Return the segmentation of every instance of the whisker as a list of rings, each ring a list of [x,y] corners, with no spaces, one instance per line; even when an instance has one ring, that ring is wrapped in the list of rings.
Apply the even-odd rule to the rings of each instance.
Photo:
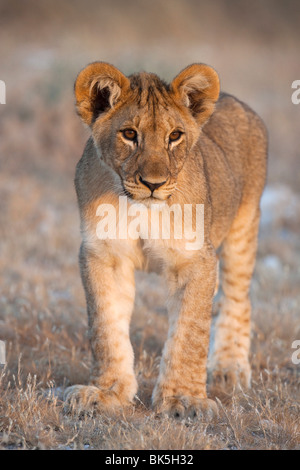
[[[184,195],[184,192],[180,189],[177,187],[176,188],[175,186],[174,191],[178,191],[180,193]]]

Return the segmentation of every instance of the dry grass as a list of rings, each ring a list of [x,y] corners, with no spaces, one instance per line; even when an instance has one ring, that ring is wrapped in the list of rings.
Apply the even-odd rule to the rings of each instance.
[[[68,2],[44,2],[34,10],[19,11],[13,1],[0,3],[0,31],[1,77],[7,83],[7,104],[0,107],[0,280],[0,339],[6,341],[7,365],[2,372],[0,384],[0,449],[58,449],[300,449],[300,366],[292,363],[292,342],[300,337],[299,309],[300,305],[300,245],[299,236],[300,214],[299,118],[300,106],[291,105],[291,81],[299,79],[297,65],[299,34],[296,19],[297,2],[286,0],[284,13],[279,2],[266,9],[258,6],[263,2],[246,2],[248,22],[246,27],[239,27],[244,14],[238,7],[233,14],[231,5],[241,2],[216,1],[214,9],[203,2],[176,0],[176,9],[166,2],[159,21],[155,21],[156,1],[135,10],[133,1],[123,2],[102,2],[102,8],[93,13],[94,0],[89,0],[69,9]],[[143,68],[156,72],[168,79],[190,62],[201,61],[214,65],[221,75],[223,87],[248,102],[263,116],[270,131],[269,183],[263,202],[263,215],[257,264],[252,287],[253,306],[252,353],[253,387],[247,394],[237,390],[233,397],[226,396],[222,391],[210,390],[210,395],[219,397],[220,417],[211,423],[176,422],[155,416],[150,407],[150,398],[167,329],[164,287],[157,276],[137,273],[137,292],[131,332],[136,361],[136,371],[140,387],[134,406],[119,416],[77,417],[63,414],[62,389],[71,384],[88,382],[90,355],[86,334],[85,304],[78,270],[79,222],[73,185],[73,174],[87,135],[74,111],[72,91],[73,81],[79,69],[88,62],[95,59],[108,60],[128,72]],[[105,24],[102,29],[96,27],[102,17]],[[132,29],[132,15],[139,18]],[[115,33],[108,43],[110,31]]]

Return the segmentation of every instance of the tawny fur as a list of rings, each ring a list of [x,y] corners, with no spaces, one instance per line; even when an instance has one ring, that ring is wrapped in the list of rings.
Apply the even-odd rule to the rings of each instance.
[[[137,391],[137,383],[134,373],[134,358],[129,336],[129,327],[134,300],[134,270],[159,266],[169,291],[169,333],[163,352],[159,374],[152,398],[155,410],[175,416],[195,416],[201,413],[209,417],[216,409],[215,402],[206,397],[207,365],[212,305],[217,279],[217,250],[222,258],[223,269],[222,284],[224,299],[217,323],[214,352],[209,369],[209,379],[225,386],[250,386],[249,348],[250,344],[250,313],[249,288],[255,260],[260,211],[259,204],[265,181],[267,148],[266,130],[261,120],[250,108],[230,95],[219,93],[219,77],[212,68],[202,64],[195,64],[186,68],[168,85],[153,74],[141,73],[126,77],[117,69],[109,64],[99,62],[88,65],[79,75],[75,85],[78,114],[93,131],[77,168],[75,181],[81,219],[82,243],[80,254],[80,269],[86,296],[93,363],[90,384],[86,386],[73,386],[66,390],[66,403],[76,403],[80,409],[95,407],[101,410],[109,410],[125,406],[132,401]],[[97,209],[100,204],[109,203],[118,208],[119,196],[127,194],[133,201],[140,201],[150,208],[150,203],[160,202],[170,207],[174,204],[204,204],[204,242],[201,250],[187,251],[184,239],[135,239],[100,240],[96,234],[98,220]],[[137,137],[133,142],[124,137],[124,129],[134,129]],[[181,133],[179,139],[172,142],[168,136],[178,129]],[[161,184],[152,194],[145,181],[152,184]]]

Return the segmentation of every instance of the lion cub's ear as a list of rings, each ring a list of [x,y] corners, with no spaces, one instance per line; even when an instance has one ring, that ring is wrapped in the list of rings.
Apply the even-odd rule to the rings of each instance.
[[[171,84],[171,91],[176,101],[180,102],[188,107],[200,125],[204,124],[213,112],[215,103],[219,97],[220,87],[218,73],[212,68],[204,64],[193,64],[182,71],[175,77]]]
[[[75,85],[76,106],[79,115],[86,124],[91,125],[100,114],[113,107],[119,99],[121,95],[130,85],[130,80],[115,67],[109,64],[102,62],[95,62],[90,64],[80,72],[76,80]]]

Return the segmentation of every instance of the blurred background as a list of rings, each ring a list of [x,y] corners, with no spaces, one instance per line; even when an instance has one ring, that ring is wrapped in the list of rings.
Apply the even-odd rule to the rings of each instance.
[[[0,104],[0,337],[7,342],[7,359],[12,370],[17,369],[18,357],[22,353],[24,370],[36,373],[43,382],[49,377],[61,384],[88,380],[89,352],[85,335],[86,325],[85,304],[78,271],[77,256],[80,242],[78,214],[73,183],[74,171],[89,133],[83,126],[75,112],[73,86],[77,74],[87,63],[97,60],[110,62],[127,74],[142,70],[153,72],[169,81],[183,68],[193,62],[203,62],[213,66],[219,73],[223,90],[233,94],[253,107],[263,118],[269,130],[270,142],[268,183],[262,203],[263,213],[257,267],[253,283],[255,335],[258,340],[252,344],[257,368],[264,368],[268,355],[275,362],[294,367],[290,361],[292,339],[299,339],[300,223],[300,105],[291,104],[292,82],[300,78],[300,4],[298,0],[150,0],[35,0],[0,0],[0,79],[6,82],[6,104]],[[166,313],[163,306],[165,290],[155,277],[141,274],[139,278],[132,334],[137,357],[142,361],[144,352],[159,356],[167,327]]]
[[[140,70],[153,71],[169,81],[183,68],[193,62],[203,62],[215,67],[220,76],[222,89],[249,103],[265,120],[270,132],[270,152],[269,181],[281,179],[297,188],[300,179],[298,129],[300,110],[291,101],[291,83],[300,77],[299,47],[300,43],[300,6],[298,0],[254,0],[250,3],[244,0],[154,0],[150,2],[146,0],[52,0],[36,1],[0,0],[0,79],[5,81],[7,88],[7,106],[1,106],[1,156],[11,169],[34,167],[45,168],[60,165],[73,171],[74,163],[80,155],[83,132],[82,127],[74,114],[73,99],[73,83],[79,70],[92,61],[98,60],[111,62],[127,74]]]

